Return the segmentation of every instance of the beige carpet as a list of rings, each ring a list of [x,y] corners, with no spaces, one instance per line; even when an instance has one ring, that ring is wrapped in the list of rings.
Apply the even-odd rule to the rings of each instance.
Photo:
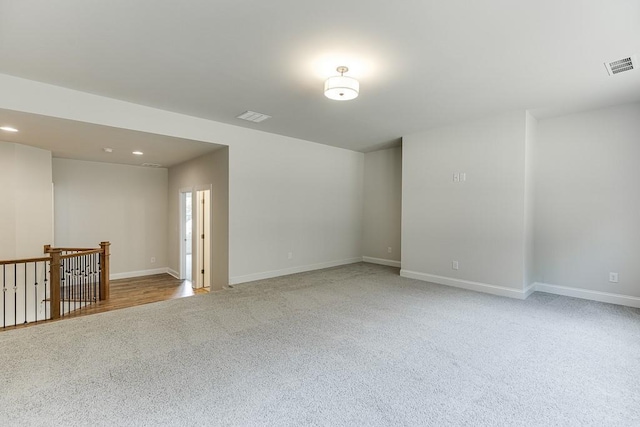
[[[551,425],[640,426],[640,310],[544,294],[533,294],[526,302],[424,283],[399,277],[396,269],[367,264],[354,265],[245,284],[230,290],[0,333],[0,426],[37,425],[289,425],[435,425],[480,425],[547,426]]]

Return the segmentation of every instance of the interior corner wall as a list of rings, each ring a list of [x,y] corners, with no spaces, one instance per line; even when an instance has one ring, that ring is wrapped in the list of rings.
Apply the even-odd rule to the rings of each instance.
[[[111,275],[116,278],[163,272],[167,266],[167,200],[168,170],[163,168],[153,168],[53,158],[53,177],[55,189],[55,245],[59,247],[97,247],[101,241],[111,241]],[[153,256],[156,262],[150,262]]]
[[[544,284],[610,294],[626,295],[636,298],[640,297],[640,264],[637,259],[640,252],[640,180],[638,176],[638,161],[640,157],[640,104],[636,103],[541,120],[538,124],[535,227],[536,243],[536,268],[537,280]],[[619,283],[609,283],[609,272],[619,273]]]
[[[524,298],[525,192],[525,146],[526,112],[516,111],[491,118],[439,128],[403,137],[402,195],[402,275],[428,281]],[[454,174],[466,174],[466,181],[454,182]],[[454,270],[452,261],[457,261],[460,269]]]
[[[169,233],[168,238],[169,268],[176,272],[180,272],[180,190],[186,188],[194,188],[205,185],[212,185],[212,204],[211,219],[212,241],[212,290],[220,289],[229,283],[229,174],[228,160],[229,151],[228,147],[222,147],[210,153],[169,168],[168,179],[168,209]]]
[[[30,258],[43,256],[43,245],[53,243],[53,209],[51,152],[19,144],[0,142],[0,218],[0,259]]]
[[[535,273],[535,200],[535,184],[537,135],[537,119],[527,111],[526,116],[525,148],[524,197],[524,228],[525,232],[524,237],[524,275],[523,282],[525,287],[531,286],[536,282]]]
[[[365,260],[399,266],[401,258],[401,219],[402,197],[402,147],[393,148],[366,153],[364,157],[364,206],[363,237],[363,253]]]

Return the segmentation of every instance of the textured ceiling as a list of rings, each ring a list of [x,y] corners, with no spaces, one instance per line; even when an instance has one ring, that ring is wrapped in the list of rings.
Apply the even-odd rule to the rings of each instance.
[[[360,151],[372,150],[397,142],[402,135],[461,120],[477,118],[512,109],[530,109],[540,117],[640,100],[640,70],[609,77],[602,62],[640,53],[640,2],[636,0],[540,0],[536,1],[486,0],[473,3],[467,0],[380,2],[362,1],[234,0],[214,1],[122,0],[102,1],[69,0],[62,2],[0,0],[0,72],[172,111]],[[322,95],[323,80],[339,65],[348,65],[361,83],[361,97],[349,102],[330,101]],[[234,118],[247,109],[274,116],[259,125]]]

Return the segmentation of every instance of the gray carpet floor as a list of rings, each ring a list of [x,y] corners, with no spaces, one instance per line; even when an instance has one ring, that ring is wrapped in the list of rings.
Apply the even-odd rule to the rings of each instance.
[[[363,263],[239,285],[235,289],[0,333],[0,426],[191,425],[331,425],[391,425],[548,426],[553,425],[640,426],[640,310],[636,309],[538,293],[524,302],[401,278],[396,269]]]

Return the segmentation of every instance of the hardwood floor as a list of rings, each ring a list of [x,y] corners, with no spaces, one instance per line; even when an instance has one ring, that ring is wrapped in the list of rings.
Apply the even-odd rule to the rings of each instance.
[[[193,289],[189,281],[177,279],[167,274],[159,274],[157,275],[147,276],[128,279],[113,280],[110,284],[110,298],[106,301],[100,301],[72,312],[57,320],[50,320],[9,327],[4,329],[0,328],[0,331],[32,326],[38,324],[83,316],[131,307],[161,301],[186,297],[209,292],[208,288]]]

